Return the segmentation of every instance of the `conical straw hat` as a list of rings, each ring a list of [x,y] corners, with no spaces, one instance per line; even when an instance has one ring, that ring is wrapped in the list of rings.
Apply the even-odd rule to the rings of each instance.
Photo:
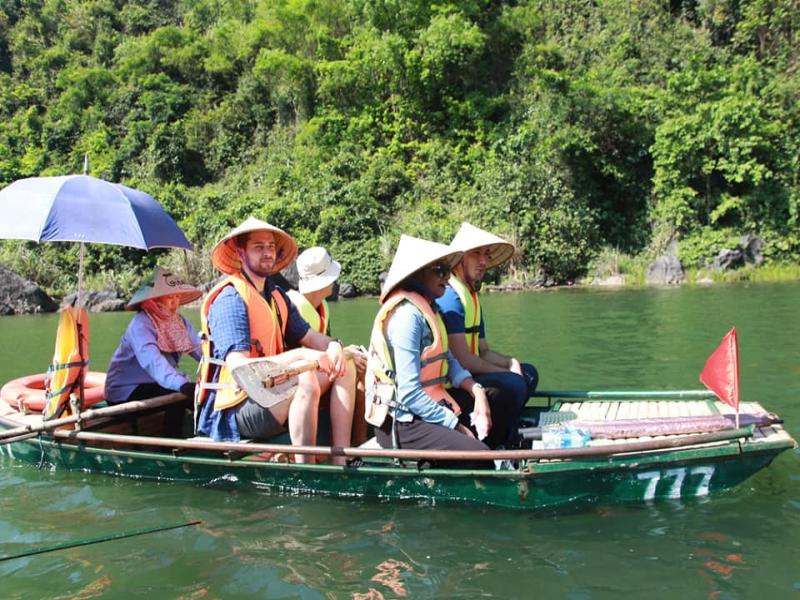
[[[236,247],[236,238],[240,235],[257,231],[268,231],[274,235],[277,248],[276,261],[274,272],[282,270],[292,262],[297,254],[297,245],[294,239],[287,233],[281,229],[257,218],[250,217],[219,241],[214,248],[211,255],[212,264],[221,272],[230,275],[241,271],[242,266]]]
[[[513,256],[515,249],[513,245],[505,240],[491,233],[474,226],[468,223],[463,222],[459,230],[453,239],[450,244],[451,249],[465,253],[480,248],[489,247],[489,262],[486,268],[491,268],[505,263]]]
[[[380,300],[382,304],[396,286],[407,277],[426,266],[438,262],[447,262],[452,269],[460,260],[463,254],[446,245],[402,234],[380,296]]]
[[[126,307],[127,310],[135,310],[139,308],[140,304],[146,300],[172,295],[178,295],[180,304],[185,304],[194,300],[202,296],[202,291],[195,287],[185,282],[176,275],[169,271],[160,267],[156,267],[153,274],[135,293]]]

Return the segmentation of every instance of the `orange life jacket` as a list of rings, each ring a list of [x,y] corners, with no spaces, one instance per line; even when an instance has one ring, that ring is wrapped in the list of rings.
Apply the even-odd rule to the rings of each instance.
[[[81,384],[87,368],[89,357],[89,325],[88,316],[85,309],[68,306],[62,309],[57,330],[55,349],[52,363],[48,369],[45,381],[46,401],[43,411],[43,420],[60,417],[68,405],[71,392],[81,397]],[[78,411],[82,408],[83,398],[79,397]]]
[[[429,302],[420,294],[403,290],[396,290],[384,302],[380,308],[374,322],[369,350],[366,389],[366,421],[379,427],[383,422],[390,407],[398,406],[396,398],[395,370],[386,335],[386,328],[390,316],[403,301],[411,302],[423,315],[432,332],[433,340],[431,344],[422,350],[421,357],[420,385],[435,403],[444,400],[455,414],[460,414],[460,408],[445,388],[448,370],[447,355],[447,336],[444,324],[439,314],[434,312]],[[393,392],[387,397],[387,386]]]
[[[217,390],[214,402],[214,409],[221,410],[235,406],[246,398],[247,394],[236,385],[224,360],[213,358],[213,339],[210,335],[208,319],[212,303],[226,286],[232,285],[246,304],[251,339],[250,340],[249,358],[272,356],[284,352],[284,339],[289,313],[288,307],[282,294],[278,289],[273,289],[270,303],[241,273],[229,276],[213,288],[204,299],[201,307],[202,343],[202,357],[200,368],[197,403],[201,404],[206,400],[209,390]]]

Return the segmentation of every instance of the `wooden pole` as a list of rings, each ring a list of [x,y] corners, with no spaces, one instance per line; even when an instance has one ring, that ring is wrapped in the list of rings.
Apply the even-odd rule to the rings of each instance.
[[[452,450],[398,450],[367,448],[350,448],[315,446],[298,446],[283,444],[221,442],[191,440],[94,432],[59,430],[53,432],[54,437],[69,440],[103,442],[191,450],[209,450],[223,452],[237,452],[250,454],[263,452],[331,456],[386,458],[397,458],[407,460],[435,460],[439,461],[454,460],[523,460],[589,458],[644,451],[665,450],[751,437],[753,433],[753,427],[703,434],[687,435],[648,441],[606,445],[591,447],[533,450],[458,451]]]
[[[38,423],[34,423],[0,432],[0,444],[16,441],[17,436],[29,434],[35,435],[41,432],[51,430],[64,425],[72,424],[97,418],[126,414],[158,407],[174,403],[186,399],[183,394],[178,392],[145,400],[127,402],[111,406],[87,410],[75,415]],[[6,421],[10,420],[6,414]]]

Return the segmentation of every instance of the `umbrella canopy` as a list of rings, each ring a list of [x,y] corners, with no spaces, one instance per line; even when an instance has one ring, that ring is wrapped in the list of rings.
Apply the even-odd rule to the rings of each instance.
[[[18,180],[0,191],[0,239],[23,239],[37,241],[65,241],[112,244],[144,249],[163,248],[178,248],[191,249],[191,245],[175,222],[154,198],[143,192],[87,175],[68,175],[70,176],[37,177]]]

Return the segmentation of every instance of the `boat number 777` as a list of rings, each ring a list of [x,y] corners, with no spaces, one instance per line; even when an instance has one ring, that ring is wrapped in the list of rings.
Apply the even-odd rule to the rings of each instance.
[[[643,496],[643,500],[652,500],[655,496],[658,484],[662,480],[671,480],[670,488],[666,496],[670,498],[679,498],[683,495],[692,495],[689,490],[682,494],[684,484],[689,476],[700,475],[701,479],[694,493],[695,497],[708,495],[710,482],[715,470],[714,466],[698,466],[690,468],[674,468],[670,469],[637,473],[637,478],[648,482]]]

